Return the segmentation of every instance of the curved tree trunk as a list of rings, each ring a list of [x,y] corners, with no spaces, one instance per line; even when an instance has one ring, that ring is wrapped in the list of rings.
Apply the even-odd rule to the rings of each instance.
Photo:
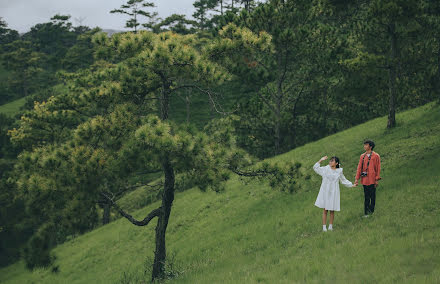
[[[152,276],[152,282],[156,279],[163,279],[165,275],[166,247],[166,241],[165,236],[174,197],[175,185],[175,179],[174,170],[170,162],[170,158],[167,154],[163,159],[162,167],[165,177],[164,189],[162,199],[161,213],[158,217],[158,221],[156,227],[156,234],[155,239],[156,245]],[[170,85],[161,73],[163,81],[163,89],[160,102],[161,106],[161,119],[164,121],[168,119],[169,107]]]
[[[166,249],[165,236],[169,218],[171,211],[172,205],[174,198],[174,185],[175,181],[174,170],[171,165],[168,157],[166,157],[163,164],[163,168],[165,175],[165,181],[164,190],[162,198],[162,214],[160,214],[156,228],[156,247],[153,267],[152,278],[153,282],[156,279],[163,279],[165,275],[165,271]]]

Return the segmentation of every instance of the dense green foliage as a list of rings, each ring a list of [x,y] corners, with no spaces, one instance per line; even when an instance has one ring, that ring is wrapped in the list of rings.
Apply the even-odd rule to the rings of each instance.
[[[30,31],[19,37],[17,36],[12,37],[13,32],[6,28],[6,24],[2,21],[2,27],[0,31],[9,30],[8,33],[3,32],[5,38],[1,43],[0,48],[1,52],[0,59],[2,66],[8,73],[0,86],[0,104],[10,100],[28,96],[35,92],[44,91],[57,83],[56,72],[61,69],[72,71],[88,67],[93,61],[93,48],[91,42],[92,35],[98,31],[84,26],[73,27],[69,20],[71,16],[55,15],[50,22],[35,25]]]
[[[116,33],[110,37],[96,29],[70,24],[70,16],[56,15],[48,22],[35,25],[29,32],[19,35],[0,19],[0,116],[1,220],[0,265],[9,264],[22,256],[28,268],[49,267],[58,261],[52,251],[57,245],[123,216],[136,226],[146,226],[151,222],[156,224],[156,248],[153,262],[152,279],[169,277],[165,242],[168,223],[172,224],[174,194],[194,187],[222,192],[234,174],[246,180],[254,179],[291,193],[298,192],[305,157],[282,163],[258,163],[258,158],[271,157],[379,116],[389,115],[382,127],[391,130],[406,122],[395,113],[440,99],[440,7],[437,1],[424,0],[350,1],[341,0],[249,1],[198,0],[194,2],[194,20],[175,13],[163,20],[150,10],[154,5],[143,0],[131,0],[111,12],[130,16],[125,26],[134,32]],[[162,202],[139,220],[126,212],[158,201]]]

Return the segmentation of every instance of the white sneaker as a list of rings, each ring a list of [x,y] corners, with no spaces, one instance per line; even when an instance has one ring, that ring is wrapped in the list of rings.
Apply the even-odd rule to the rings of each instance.
[[[370,216],[368,215],[363,215],[363,218],[368,218]]]
[[[329,226],[328,231],[333,231],[333,229],[334,228],[330,227]]]
[[[323,232],[327,232],[327,228],[323,228]]]

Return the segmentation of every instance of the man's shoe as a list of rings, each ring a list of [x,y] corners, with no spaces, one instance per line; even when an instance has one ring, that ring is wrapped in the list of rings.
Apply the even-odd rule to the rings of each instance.
[[[368,216],[370,215],[364,215],[361,217],[366,218],[370,217]]]

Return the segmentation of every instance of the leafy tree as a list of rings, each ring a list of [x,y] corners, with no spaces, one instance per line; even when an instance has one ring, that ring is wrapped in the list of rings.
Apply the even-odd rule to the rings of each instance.
[[[151,30],[156,33],[158,33],[168,31],[172,31],[179,34],[188,34],[196,32],[194,27],[197,23],[195,21],[186,19],[185,15],[173,14],[172,15],[166,18],[158,23],[151,26]]]
[[[18,197],[16,184],[14,182],[13,175],[11,174],[14,162],[10,160],[2,158],[0,161],[0,229],[0,266],[6,266],[11,264],[19,259],[22,247],[31,234],[31,227],[27,222],[24,203],[22,199]]]
[[[211,63],[198,54],[191,46],[194,42],[194,37],[182,37],[166,33],[158,36],[156,40],[152,42],[151,51],[146,53],[144,52],[137,58],[132,67],[148,73],[150,90],[155,93],[159,100],[160,118],[164,121],[168,120],[169,110],[169,102],[176,89],[191,87],[201,87],[206,83],[218,81],[222,76],[218,69]],[[173,149],[181,143],[171,142],[180,136],[169,136],[167,124],[159,124],[155,123],[150,125],[153,130],[151,134],[155,133],[154,127],[160,127],[157,133],[161,133],[158,141],[152,135],[138,134],[143,139],[153,138],[152,142],[144,144],[151,147],[151,154],[158,159],[152,161],[162,169],[164,176],[164,187],[161,207],[152,211],[142,222],[133,219],[128,215],[123,213],[134,225],[145,225],[155,217],[159,217],[156,229],[156,247],[153,271],[153,279],[164,277],[164,262],[166,257],[165,242],[165,234],[174,198],[175,184],[175,165],[173,161],[177,157],[179,148]],[[182,139],[189,139],[188,134],[182,133]],[[148,126],[142,131],[151,131]],[[182,141],[182,145],[188,145],[187,142]],[[182,160],[175,162],[182,163],[187,163]],[[147,147],[144,152],[147,153]]]
[[[289,1],[285,3],[278,1],[271,1],[256,8],[252,14],[244,12],[233,22],[248,27],[256,34],[265,31],[271,36],[267,46],[262,45],[250,38],[250,29],[238,27],[234,24],[227,25],[220,33],[221,40],[213,50],[213,54],[234,74],[249,85],[256,97],[250,98],[242,104],[248,113],[248,127],[253,130],[260,129],[261,148],[265,148],[263,155],[268,156],[289,149],[300,142],[295,138],[308,134],[300,134],[299,121],[300,109],[306,109],[311,106],[311,99],[326,92],[336,84],[337,80],[332,73],[336,68],[335,52],[330,51],[339,49],[339,43],[331,37],[333,33],[329,28],[318,21],[308,1]],[[250,139],[254,140],[256,133],[248,133]],[[310,118],[310,111],[306,114]],[[275,139],[266,139],[273,136]]]
[[[90,65],[93,60],[93,50],[91,42],[91,36],[96,30],[89,32],[89,34],[84,34],[90,29],[83,26],[75,27],[69,22],[70,16],[56,15],[47,23],[38,24],[31,28],[31,31],[25,34],[19,39],[1,46],[2,52],[2,64],[9,73],[9,79],[4,81],[2,88],[8,93],[10,97],[18,97],[27,96],[31,94],[48,88],[57,83],[55,72],[61,68],[66,68],[69,70]]]
[[[75,44],[77,36],[70,22],[70,16],[61,15],[57,14],[51,18],[51,21],[47,23],[38,24],[31,28],[31,31],[23,35],[23,39],[24,39],[32,43],[34,50],[41,53],[44,53],[47,57],[45,61],[46,67],[55,70],[60,69],[62,66],[61,62],[70,47],[71,47]]]
[[[422,1],[421,8],[423,12],[419,20],[423,28],[423,33],[419,33],[420,37],[417,38],[417,42],[424,47],[424,51],[421,57],[417,58],[417,62],[424,66],[422,70],[427,70],[426,77],[430,78],[429,83],[439,102],[440,100],[440,28],[440,5],[439,1],[427,0],[426,1]],[[430,66],[427,69],[426,66]]]
[[[12,71],[9,77],[9,81],[8,83],[11,89],[15,89],[22,96],[26,96],[46,83],[44,78],[48,75],[42,68],[46,57],[43,53],[34,51],[32,47],[32,43],[28,41],[17,40],[4,46],[9,51],[2,53],[2,63],[6,69]]]
[[[254,10],[257,5],[257,1],[249,0],[244,1],[240,0],[224,1],[226,0],[201,0],[193,2],[193,5],[195,9],[193,16],[197,21],[199,29],[203,31],[210,31],[214,37],[217,35],[219,30],[228,23],[232,22],[235,17],[243,11],[250,13]]]
[[[63,75],[70,90],[67,94],[55,94],[43,102],[36,102],[33,110],[25,113],[22,117],[18,129],[13,129],[10,133],[13,144],[28,150],[21,154],[14,175],[18,181],[20,195],[18,197],[25,202],[26,227],[34,228],[24,241],[28,242],[24,255],[28,268],[50,265],[54,258],[48,251],[55,245],[64,241],[67,236],[82,233],[97,226],[97,212],[96,205],[101,199],[97,192],[106,184],[102,179],[107,176],[108,184],[118,187],[119,182],[104,173],[98,174],[93,160],[108,154],[113,155],[116,148],[105,141],[118,145],[117,140],[126,139],[124,132],[130,129],[126,122],[129,115],[121,111],[123,106],[115,107],[115,100],[110,97],[114,95],[115,85],[104,81],[113,77],[116,81],[120,79],[109,64],[98,63],[91,67],[96,71],[84,70],[75,74],[69,73]],[[93,140],[89,140],[84,146],[82,141],[86,141],[91,134],[102,133]],[[113,109],[112,115],[104,117],[108,107]],[[104,139],[99,146],[96,139]],[[78,164],[78,168],[72,169],[73,164]],[[106,190],[114,190],[106,185]],[[113,161],[106,158],[100,161]],[[89,176],[87,167],[91,167]],[[90,121],[91,117],[96,117]]]
[[[99,28],[87,31],[82,29],[77,37],[76,44],[70,47],[67,51],[62,61],[63,68],[69,71],[74,71],[80,68],[85,68],[89,66],[93,63],[94,59],[94,51],[93,47],[92,38],[95,33],[99,32]]]
[[[198,49],[199,44],[194,35],[183,36],[169,32],[157,35],[145,32],[118,34],[109,39],[101,34],[95,36],[94,43],[99,45],[97,56],[113,60],[117,58],[117,64],[106,63],[111,68],[99,68],[93,73],[80,76],[64,74],[75,82],[70,96],[55,96],[43,104],[37,104],[35,110],[26,114],[22,119],[20,128],[11,132],[11,139],[14,143],[26,146],[29,151],[22,153],[17,167],[19,188],[29,196],[28,202],[29,214],[40,217],[33,226],[38,229],[30,240],[26,256],[29,267],[49,264],[54,257],[46,251],[59,241],[51,232],[62,231],[61,240],[68,234],[85,231],[96,224],[96,202],[100,195],[117,209],[119,213],[135,225],[144,226],[157,216],[155,258],[153,266],[152,280],[165,277],[164,264],[166,257],[165,236],[176,189],[176,177],[181,175],[202,189],[221,190],[223,182],[228,179],[232,172],[244,176],[272,176],[271,183],[291,190],[296,186],[294,181],[285,177],[297,175],[299,164],[280,169],[276,166],[264,164],[261,168],[248,170],[244,168],[252,161],[245,153],[236,147],[234,137],[225,125],[231,125],[226,119],[209,127],[202,133],[189,126],[175,124],[169,121],[169,106],[179,90],[188,89],[198,90],[206,95],[207,100],[216,103],[208,87],[227,78],[224,70]],[[138,221],[117,205],[115,199],[116,193],[126,186],[129,177],[134,175],[140,170],[147,172],[160,171],[163,175],[162,205]],[[39,133],[41,126],[55,130]],[[31,204],[46,204],[37,207]],[[153,108],[152,101],[158,104]],[[153,114],[157,110],[158,116]]]
[[[6,266],[18,260],[20,256],[20,251],[30,234],[30,227],[25,224],[24,207],[23,200],[17,196],[17,188],[14,182],[13,169],[19,149],[15,148],[11,143],[7,134],[9,129],[14,125],[14,119],[10,118],[4,114],[0,114],[0,266]]]
[[[146,11],[145,8],[155,7],[153,2],[146,2],[146,0],[128,0],[126,4],[121,5],[121,9],[115,9],[110,11],[110,13],[117,13],[124,14],[130,16],[126,23],[126,28],[132,28],[136,34],[137,29],[140,24],[138,17],[143,16],[149,19],[153,19],[157,14],[156,12],[152,13]]]
[[[249,14],[254,8],[255,10],[256,5],[256,1],[252,0],[240,0],[240,2],[243,6],[244,4],[244,8]]]
[[[9,29],[7,26],[7,24],[0,16],[0,46],[9,43],[18,39],[19,37],[19,35],[17,31]]]
[[[179,36],[175,34],[165,33],[156,36],[150,44],[148,52],[143,51],[133,60],[128,61],[131,71],[138,73],[142,72],[146,74],[146,83],[150,91],[158,100],[159,117],[150,117],[147,122],[136,131],[135,138],[141,150],[134,152],[143,153],[147,156],[144,160],[151,163],[150,167],[158,167],[164,173],[164,186],[161,206],[148,214],[142,221],[136,220],[120,208],[116,207],[120,213],[134,224],[140,226],[147,225],[153,218],[157,217],[155,258],[153,268],[153,279],[164,277],[164,262],[166,257],[165,240],[165,235],[174,198],[176,173],[188,173],[196,180],[196,184],[203,189],[209,187],[218,188],[221,182],[228,178],[228,170],[235,169],[239,166],[221,168],[217,165],[227,165],[240,160],[237,151],[229,135],[223,135],[224,143],[209,138],[219,137],[215,135],[198,134],[192,130],[188,130],[168,122],[170,100],[175,99],[176,91],[187,88],[195,89],[205,93],[208,99],[215,103],[208,86],[223,81],[225,75],[221,68],[212,62],[195,48],[197,42],[193,36]],[[133,155],[123,155],[128,158]],[[112,43],[107,43],[112,47]],[[110,201],[110,196],[106,195]]]
[[[204,30],[212,28],[212,23],[211,23],[209,18],[210,18],[209,12],[214,10],[217,5],[217,1],[215,0],[198,0],[193,3],[194,9],[195,7],[195,11],[193,14],[193,18],[197,20],[198,24],[198,28],[201,30]]]
[[[397,101],[399,99],[398,92],[402,92],[402,85],[400,84],[402,75],[402,68],[404,58],[402,52],[405,48],[408,37],[417,25],[416,20],[417,16],[420,12],[418,0],[410,1],[391,0],[387,1],[369,1],[358,5],[358,10],[356,20],[357,28],[352,30],[362,45],[355,52],[355,58],[346,61],[347,65],[367,67],[381,68],[387,71],[388,75],[389,102],[388,103],[388,117],[387,128],[392,128],[396,126],[396,121],[395,117]],[[413,58],[414,54],[408,54],[408,58]]]

